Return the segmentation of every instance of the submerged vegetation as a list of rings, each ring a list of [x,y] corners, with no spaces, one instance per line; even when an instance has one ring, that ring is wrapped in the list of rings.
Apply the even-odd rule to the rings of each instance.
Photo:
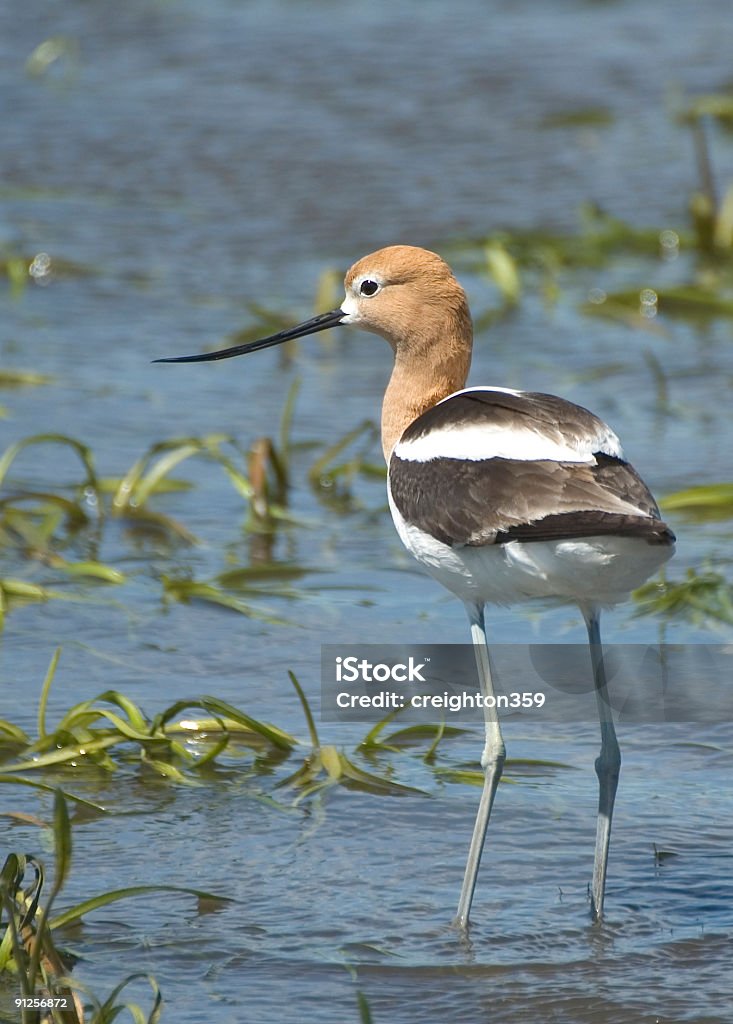
[[[372,507],[383,508],[384,467],[375,458],[377,430],[370,420],[357,425],[328,445],[292,444],[291,428],[298,387],[296,380],[285,401],[278,438],[260,437],[246,445],[230,434],[170,438],[153,443],[121,473],[111,476],[88,443],[69,435],[40,433],[20,439],[0,453],[0,543],[15,571],[0,574],[0,627],[11,609],[30,602],[70,599],[98,599],[100,582],[120,588],[141,572],[151,572],[163,602],[205,602],[276,625],[291,621],[271,604],[279,599],[296,600],[308,595],[301,583],[316,567],[274,561],[271,542],[283,531],[308,530],[314,525],[290,505],[296,448],[300,483],[304,477],[322,505],[345,516],[365,511],[355,485],[374,483]],[[539,231],[505,233],[453,243],[451,257],[492,279],[500,302],[478,314],[477,329],[509,314],[531,287],[553,302],[567,273],[641,255],[650,269],[686,253],[690,277],[684,283],[656,285],[651,275],[642,288],[606,293],[593,288],[579,309],[587,315],[613,317],[633,328],[648,328],[659,317],[728,318],[733,316],[733,241],[727,228],[733,205],[733,185],[724,199],[711,206],[715,243],[711,249],[699,231],[655,230],[631,226],[595,208],[585,207],[582,232],[564,237]],[[214,576],[202,579],[179,562],[160,573],[149,560],[138,558],[133,572],[102,557],[106,532],[116,522],[136,551],[174,550],[199,543],[189,525],[169,513],[171,495],[191,490],[196,484],[180,475],[192,459],[204,460],[219,469],[242,502],[242,518],[235,531],[259,539],[251,566],[224,567]],[[721,524],[733,520],[733,482],[705,482],[662,497],[662,508],[673,520]],[[642,613],[693,614],[696,621],[727,619],[726,604],[699,605],[699,582],[689,578],[641,588],[638,609]],[[60,485],[50,480],[28,484],[29,464],[39,447],[57,452],[59,465],[71,458],[79,467],[77,481]],[[667,373],[653,353],[643,355],[654,382],[660,409],[669,409]],[[48,380],[42,374],[14,371],[3,378],[9,387],[45,385]],[[282,324],[258,309],[258,334],[264,322],[277,329]],[[319,294],[333,289],[333,273],[328,270],[318,288]],[[721,574],[718,589],[723,596],[730,585]],[[302,454],[309,451],[310,464],[303,469]]]
[[[52,909],[68,878],[72,860],[72,831],[67,802],[61,790],[56,789],[49,829],[53,834],[54,862],[53,882],[45,900],[46,874],[43,863],[34,856],[15,852],[8,854],[0,871],[0,979],[9,974],[16,980],[15,995],[8,1001],[17,1006],[20,1001],[18,1018],[22,1024],[34,1024],[42,1019],[57,1024],[110,1024],[124,1009],[140,1024],[154,1024],[160,1018],[162,995],[154,978],[136,972],[126,977],[102,1003],[87,986],[69,977],[77,957],[58,945],[58,936],[89,914],[101,908],[128,898],[172,893],[221,902],[222,898],[199,890],[165,885],[135,885],[93,896],[52,916]],[[152,989],[152,1007],[147,1014],[135,1003],[119,1002],[124,990],[139,978],[145,978]]]
[[[313,526],[288,508],[291,483],[291,450],[290,427],[297,390],[297,381],[285,401],[278,440],[259,438],[246,450],[235,437],[221,434],[176,438],[154,443],[119,476],[100,475],[92,448],[74,437],[58,434],[36,434],[10,445],[0,456],[0,547],[17,566],[30,566],[33,579],[0,575],[0,628],[11,608],[27,603],[73,597],[68,584],[103,583],[120,586],[130,582],[130,573],[100,557],[110,523],[120,523],[133,546],[150,551],[198,545],[198,538],[183,522],[157,507],[167,496],[193,488],[192,482],[175,475],[185,461],[197,457],[219,468],[242,502],[242,528],[246,534],[265,540],[255,565],[222,570],[214,579],[200,580],[177,569],[153,575],[164,602],[199,600],[278,625],[288,622],[260,599],[305,597],[295,584],[316,568],[273,562],[266,541],[274,539],[278,530],[309,529]],[[317,453],[306,477],[319,502],[343,512],[360,511],[352,488],[357,477],[384,483],[384,468],[372,461],[376,427],[366,421]],[[24,458],[39,447],[58,452],[58,464],[64,464],[64,453],[70,453],[80,468],[79,480],[69,484],[12,485],[10,472],[28,473]],[[141,572],[154,569],[149,561],[143,561]],[[380,507],[384,501],[380,489],[374,500]],[[91,601],[99,591],[92,590],[85,594]]]
[[[47,1020],[64,1024],[108,1024],[124,1009],[137,1021],[155,1024],[162,1010],[162,994],[154,978],[138,973],[127,976],[103,1002],[88,987],[70,977],[76,957],[61,945],[66,930],[97,910],[129,898],[167,894],[191,896],[212,906],[231,899],[223,894],[164,884],[130,885],[88,897],[58,913],[54,908],[69,876],[72,857],[72,803],[80,823],[115,815],[111,807],[58,786],[59,775],[79,782],[121,774],[123,783],[131,771],[141,773],[149,785],[213,785],[229,780],[236,765],[238,778],[273,809],[295,808],[304,801],[319,800],[336,785],[378,795],[426,795],[424,790],[396,781],[392,757],[402,751],[418,749],[422,765],[439,781],[480,784],[481,772],[461,766],[441,767],[435,764],[438,745],[446,738],[461,734],[461,729],[420,725],[397,728],[383,736],[395,714],[374,725],[351,756],[335,746],[321,743],[309,703],[294,673],[289,674],[305,715],[308,740],[302,741],[274,725],[262,722],[224,701],[210,696],[178,700],[151,718],[127,696],[111,690],[68,709],[53,727],[47,720],[48,698],[60,658],[57,650],[43,682],[37,712],[37,738],[33,738],[12,721],[0,720],[0,784],[35,788],[45,806],[52,796],[52,822],[24,812],[5,812],[5,818],[51,830],[56,864],[48,897],[43,899],[46,872],[42,861],[33,855],[9,852],[0,871],[0,978],[11,977],[22,998],[47,1000]],[[138,1004],[122,1001],[126,987],[145,977],[152,988],[152,1008],[145,1013]],[[507,761],[507,783],[514,769],[568,768],[547,761]],[[33,1024],[40,1019],[36,1009],[21,1010],[21,1024]],[[369,1019],[366,999],[359,993],[361,1019]]]

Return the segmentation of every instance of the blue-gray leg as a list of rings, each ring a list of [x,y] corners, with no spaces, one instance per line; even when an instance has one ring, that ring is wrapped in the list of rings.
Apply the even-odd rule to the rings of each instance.
[[[602,919],[611,828],[615,797],[620,773],[621,756],[613,722],[611,708],[609,702],[600,633],[599,612],[595,609],[583,609],[587,629],[593,668],[595,690],[599,716],[601,737],[601,750],[594,767],[599,781],[599,797],[594,867],[591,894],[591,913],[594,920],[598,921]]]

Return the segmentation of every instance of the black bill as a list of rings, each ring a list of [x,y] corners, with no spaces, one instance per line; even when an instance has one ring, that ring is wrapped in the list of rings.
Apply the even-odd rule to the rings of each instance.
[[[157,363],[163,362],[170,363],[213,361],[226,359],[278,345],[287,341],[322,331],[339,325],[346,315],[340,308],[312,318],[298,325],[268,337],[252,342],[239,344],[228,348],[208,353],[175,357],[166,357],[152,360]]]

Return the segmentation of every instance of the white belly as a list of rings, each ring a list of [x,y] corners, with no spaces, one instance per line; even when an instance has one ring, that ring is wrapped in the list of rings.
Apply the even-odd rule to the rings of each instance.
[[[626,600],[630,592],[648,579],[670,558],[674,551],[673,545],[649,544],[645,540],[629,537],[602,536],[571,540],[524,542],[517,541],[474,547],[450,547],[404,520],[389,496],[390,506],[396,529],[404,545],[437,581],[462,600],[478,604],[490,603],[507,605],[535,598],[541,598],[583,605],[610,606]]]

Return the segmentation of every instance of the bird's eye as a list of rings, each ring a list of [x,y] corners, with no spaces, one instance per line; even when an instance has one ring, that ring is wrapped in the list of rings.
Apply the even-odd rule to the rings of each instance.
[[[359,290],[361,295],[368,296],[373,296],[378,291],[379,287],[378,283],[372,280],[367,279],[361,282]]]

